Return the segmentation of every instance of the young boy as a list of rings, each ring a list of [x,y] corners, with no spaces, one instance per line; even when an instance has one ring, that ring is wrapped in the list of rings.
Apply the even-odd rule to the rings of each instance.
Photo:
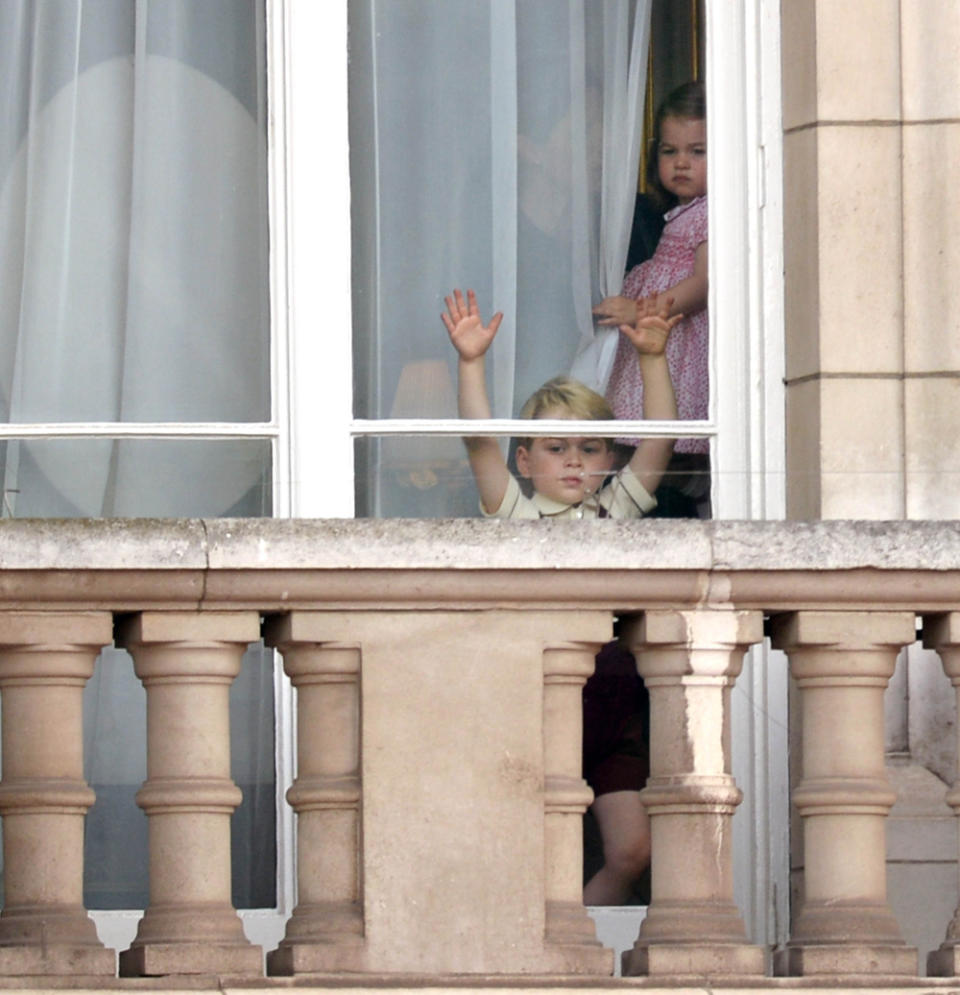
[[[595,797],[591,807],[602,840],[603,864],[585,884],[583,896],[586,905],[620,905],[630,900],[637,882],[650,860],[650,825],[640,794],[649,773],[646,730],[646,692],[630,652],[614,640],[597,655],[596,671],[584,687],[583,771]],[[516,452],[517,470],[532,483],[532,497],[525,496],[508,468],[497,441],[486,436],[464,439],[485,516],[508,518],[638,518],[655,508],[653,496],[673,450],[674,439],[641,439],[628,465],[614,474],[615,454],[609,440],[594,438],[529,438],[521,440]],[[485,382],[484,359],[503,317],[497,312],[487,326],[481,322],[474,292],[453,291],[442,318],[459,358],[459,409],[462,418],[489,418],[491,414]],[[669,333],[682,316],[666,317],[673,300],[663,302],[659,311],[652,300],[638,302],[637,325],[620,327],[634,346],[644,385],[643,410],[645,419],[676,420],[678,410],[664,352]],[[536,391],[523,407],[521,417],[612,421],[614,415],[604,398],[576,381],[557,377]]]
[[[628,464],[614,474],[615,455],[610,440],[593,438],[533,438],[521,440],[515,453],[518,472],[532,483],[533,496],[525,496],[509,469],[496,439],[490,436],[464,439],[484,516],[507,518],[541,518],[641,517],[657,506],[652,494],[659,483],[672,453],[674,439],[642,438]],[[491,418],[491,411],[485,381],[485,357],[503,317],[497,312],[488,325],[482,324],[474,292],[457,290],[445,299],[447,310],[441,317],[459,356],[459,410],[462,418]],[[653,420],[676,420],[678,410],[664,352],[669,332],[683,316],[666,317],[671,302],[663,301],[658,311],[653,300],[638,302],[637,326],[621,326],[621,331],[634,345],[644,385],[643,417]],[[558,377],[541,387],[523,406],[521,418],[612,420],[614,416],[605,399],[576,381]]]

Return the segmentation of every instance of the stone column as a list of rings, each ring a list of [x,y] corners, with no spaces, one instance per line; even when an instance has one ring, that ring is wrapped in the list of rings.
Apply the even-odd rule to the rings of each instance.
[[[131,948],[120,955],[121,975],[262,974],[262,950],[247,941],[231,899],[230,818],[242,795],[230,778],[229,689],[240,668],[245,646],[259,638],[259,615],[255,612],[144,612],[127,618],[118,626],[117,642],[133,654],[136,672],[147,692],[147,780],[136,799],[149,818],[150,902]]]
[[[953,226],[942,222],[951,208],[925,192],[936,169],[955,111],[925,110],[908,129],[901,126],[906,114],[928,102],[956,103],[955,86],[941,73],[910,65],[911,55],[940,69],[953,62],[945,45],[943,62],[934,62],[921,38],[902,36],[900,30],[927,10],[939,23],[930,38],[942,35],[953,18],[941,16],[950,5],[845,3],[832,0],[781,0],[783,125],[784,307],[787,462],[787,517],[797,519],[895,519],[928,515],[914,504],[903,469],[923,466],[929,452],[938,467],[951,465],[957,433],[952,398],[957,387],[952,377],[911,376],[912,371],[956,370],[956,362],[944,355],[940,330],[949,276],[933,279],[954,255]],[[907,167],[916,132],[935,135],[937,118],[941,135]],[[850,185],[836,163],[854,163],[859,182]],[[928,437],[936,440],[930,451],[916,427],[934,418]],[[948,498],[956,491],[932,473],[933,486]],[[923,268],[907,268],[914,244]],[[868,86],[861,85],[865,66],[877,67]],[[914,391],[937,400],[914,406]],[[909,279],[912,299],[907,304],[905,278]],[[937,238],[926,237],[936,223]],[[955,517],[955,511],[933,517]]]
[[[543,727],[544,749],[545,865],[545,933],[547,942],[560,948],[568,947],[582,965],[585,958],[594,963],[597,973],[613,973],[612,951],[604,949],[596,938],[595,927],[583,905],[583,816],[593,799],[593,793],[582,776],[582,691],[585,681],[593,672],[599,643],[548,647],[544,652],[544,710]]]
[[[2,782],[0,786],[0,813],[3,817],[4,905],[0,920],[0,975],[114,975],[115,954],[100,944],[92,921],[83,907],[83,836],[85,815],[95,796],[83,779],[82,694],[99,650],[112,639],[112,615],[104,612],[0,612],[0,699],[2,703]]]
[[[883,696],[901,647],[915,640],[915,616],[909,612],[802,611],[773,618],[772,645],[787,652],[800,699],[802,735],[802,778],[792,795],[803,825],[804,867],[803,898],[786,948],[777,953],[777,973],[801,975],[916,975],[917,951],[905,945],[886,896],[886,817],[896,798],[885,775]]]
[[[268,973],[281,975],[358,970],[364,968],[363,931],[359,863],[360,801],[359,705],[360,647],[329,640],[324,614],[300,612],[267,620],[264,632],[265,641],[282,652],[285,670],[297,692],[297,778],[286,796],[297,815],[297,874],[298,900],[279,948],[268,955]]]
[[[748,943],[743,920],[733,901],[732,816],[742,796],[731,775],[729,698],[746,647],[762,639],[762,618],[759,612],[727,610],[649,611],[625,625],[622,636],[631,648],[650,695],[651,733],[651,777],[641,795],[650,815],[652,848],[650,905],[633,950],[625,956],[625,975],[725,977],[763,974],[764,949]]]
[[[960,716],[960,613],[952,612],[924,619],[923,632],[924,645],[939,652],[944,669],[955,689],[958,716]],[[958,906],[947,928],[945,939],[938,950],[928,953],[927,974],[934,976],[955,977],[960,976],[960,908]],[[960,819],[960,772],[946,796],[946,801]],[[956,726],[958,741],[958,771],[960,771],[960,721]]]

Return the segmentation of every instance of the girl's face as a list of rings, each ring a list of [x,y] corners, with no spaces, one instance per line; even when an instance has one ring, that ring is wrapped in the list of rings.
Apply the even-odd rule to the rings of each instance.
[[[658,150],[658,172],[660,181],[665,189],[676,196],[682,205],[706,194],[707,166],[706,123],[705,119],[670,117],[663,119]]]

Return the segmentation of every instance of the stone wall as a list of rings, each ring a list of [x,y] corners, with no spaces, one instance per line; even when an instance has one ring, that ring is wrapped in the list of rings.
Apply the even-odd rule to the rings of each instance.
[[[785,190],[785,285],[788,448],[788,515],[797,518],[953,518],[960,512],[960,490],[954,484],[960,461],[960,294],[953,270],[960,247],[960,202],[953,192],[952,165],[960,148],[960,67],[955,56],[960,39],[960,20],[953,0],[859,0],[784,0],[782,6]]]

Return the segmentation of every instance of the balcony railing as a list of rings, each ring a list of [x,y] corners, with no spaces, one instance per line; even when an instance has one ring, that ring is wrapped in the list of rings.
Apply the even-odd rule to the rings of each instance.
[[[799,700],[802,776],[792,789],[804,847],[802,896],[772,972],[835,983],[837,978],[907,982],[922,970],[890,910],[885,885],[885,819],[896,797],[884,775],[883,695],[899,650],[916,639],[917,620],[955,686],[960,685],[960,525],[940,523],[457,522],[221,521],[4,522],[0,530],[0,676],[5,907],[0,915],[0,976],[112,976],[115,956],[101,945],[82,900],[84,816],[95,798],[83,778],[81,695],[99,650],[112,642],[129,650],[146,691],[148,776],[137,798],[149,820],[150,902],[132,946],[119,957],[121,975],[263,977],[263,951],[247,942],[230,898],[230,817],[240,798],[230,776],[228,692],[247,644],[261,637],[279,651],[297,696],[297,775],[287,797],[297,818],[297,902],[282,942],[266,961],[269,976],[381,975],[565,977],[585,984],[612,974],[613,954],[599,945],[582,902],[582,815],[591,798],[580,771],[580,691],[616,613],[650,691],[652,770],[645,794],[653,840],[652,894],[625,972],[661,983],[763,984],[771,959],[749,939],[733,895],[732,817],[742,797],[731,773],[730,695],[746,650],[766,637],[786,653]],[[959,975],[960,915],[943,925],[946,940],[930,959],[930,975]],[[960,815],[960,788],[946,798]]]

